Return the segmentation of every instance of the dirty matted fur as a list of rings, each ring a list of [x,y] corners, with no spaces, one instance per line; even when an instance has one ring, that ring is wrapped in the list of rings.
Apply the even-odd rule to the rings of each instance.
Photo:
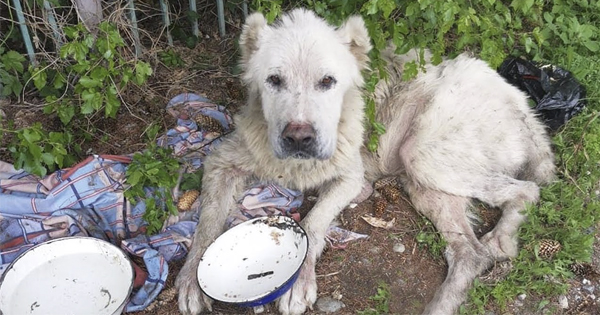
[[[248,104],[236,118],[237,128],[206,161],[202,189],[203,199],[200,219],[187,260],[176,281],[179,292],[179,308],[183,314],[195,314],[211,309],[212,301],[201,292],[196,277],[197,266],[204,251],[224,230],[226,218],[245,188],[255,181],[273,182],[295,190],[319,189],[319,200],[301,223],[309,237],[310,251],[294,286],[277,301],[281,314],[301,314],[317,300],[315,264],[325,245],[325,232],[330,223],[360,193],[365,178],[372,181],[382,176],[398,176],[416,209],[430,219],[447,241],[448,275],[423,314],[453,314],[463,301],[473,279],[496,261],[517,255],[516,233],[525,216],[522,212],[527,204],[539,201],[539,185],[551,181],[554,174],[554,165],[549,140],[542,125],[528,107],[525,95],[507,83],[481,60],[464,55],[436,66],[430,65],[416,78],[405,83],[401,79],[404,63],[416,59],[416,54],[396,56],[391,49],[383,53],[388,62],[389,79],[376,87],[377,119],[386,126],[387,132],[381,137],[378,152],[370,153],[363,146],[363,125],[362,72],[367,64],[371,42],[361,17],[351,17],[339,28],[332,27],[309,11],[296,9],[271,26],[261,14],[254,14],[248,17],[241,36],[243,80],[248,88]],[[502,218],[491,232],[477,239],[468,221],[467,210],[473,198],[503,210]]]

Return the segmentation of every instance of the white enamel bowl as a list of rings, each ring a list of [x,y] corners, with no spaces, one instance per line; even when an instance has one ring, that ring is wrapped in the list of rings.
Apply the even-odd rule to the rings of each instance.
[[[119,248],[103,240],[85,237],[67,237],[48,241],[33,247],[18,257],[9,267],[0,279],[0,314],[39,314],[43,315],[54,314],[89,314],[101,315],[121,314],[133,287],[134,272],[130,260]]]
[[[289,289],[297,278],[300,268],[306,257],[308,248],[308,241],[305,231],[291,218],[283,216],[254,218],[230,229],[216,239],[206,251],[198,267],[198,280],[201,288],[205,294],[216,300],[246,306],[256,306],[268,303],[276,299]]]

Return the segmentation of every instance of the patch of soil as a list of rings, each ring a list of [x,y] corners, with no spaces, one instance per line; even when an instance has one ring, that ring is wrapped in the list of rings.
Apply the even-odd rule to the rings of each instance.
[[[370,199],[353,208],[345,209],[340,219],[341,227],[369,236],[369,238],[350,242],[344,249],[327,248],[316,266],[319,297],[328,296],[343,302],[346,306],[337,314],[355,314],[359,311],[375,308],[376,302],[368,298],[376,295],[378,286],[384,284],[388,286],[391,297],[389,304],[389,313],[394,314],[417,314],[421,312],[445,277],[445,261],[440,257],[435,257],[424,247],[416,244],[416,235],[420,230],[414,226],[423,220],[405,201],[395,205],[389,205],[383,215],[386,220],[396,217],[396,224],[390,229],[375,228],[366,223],[361,217],[373,214],[373,201]],[[159,296],[158,301],[150,309],[135,314],[149,315],[178,314],[176,297],[168,293],[176,273],[182,267],[183,261],[169,263],[170,273],[165,291],[171,300],[165,301]],[[214,303],[213,314],[254,314],[253,309],[236,307],[222,303]],[[267,305],[264,314],[277,314],[275,304]],[[401,253],[392,250],[396,244],[403,244],[406,250]],[[313,205],[308,201],[302,208],[309,208]],[[322,314],[315,309],[306,314]]]

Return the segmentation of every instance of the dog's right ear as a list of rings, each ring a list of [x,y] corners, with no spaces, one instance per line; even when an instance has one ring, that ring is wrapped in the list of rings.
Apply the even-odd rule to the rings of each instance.
[[[240,47],[241,51],[241,64],[243,68],[245,68],[251,56],[258,48],[258,43],[260,34],[263,29],[267,26],[267,22],[264,16],[260,13],[253,13],[247,17],[246,21],[243,27],[239,42]]]
[[[368,54],[372,47],[370,43],[370,38],[363,19],[359,16],[351,16],[337,31],[342,40],[348,45],[352,54],[354,55],[360,66],[361,70],[367,69],[369,58]]]

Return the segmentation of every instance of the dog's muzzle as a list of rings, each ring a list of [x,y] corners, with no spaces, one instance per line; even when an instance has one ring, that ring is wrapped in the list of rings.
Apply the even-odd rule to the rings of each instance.
[[[283,155],[286,157],[305,159],[313,158],[318,156],[316,133],[315,129],[311,124],[303,123],[288,123],[285,127],[281,134],[281,140]]]

